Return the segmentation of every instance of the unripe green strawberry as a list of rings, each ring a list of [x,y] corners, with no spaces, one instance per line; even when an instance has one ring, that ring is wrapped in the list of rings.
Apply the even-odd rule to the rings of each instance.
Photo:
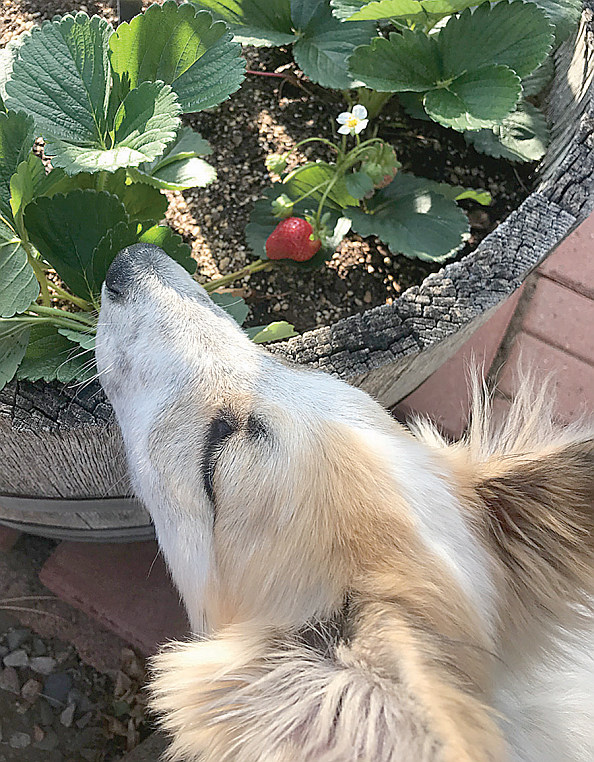
[[[295,217],[289,217],[280,222],[268,238],[266,242],[266,254],[270,260],[289,259],[299,262],[303,262],[312,258],[321,247],[321,240],[313,238],[313,229],[310,223],[304,219]]]

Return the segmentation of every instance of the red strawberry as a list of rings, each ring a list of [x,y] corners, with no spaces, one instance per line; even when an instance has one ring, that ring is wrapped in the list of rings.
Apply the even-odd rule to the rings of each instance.
[[[273,260],[284,259],[291,259],[298,262],[303,262],[312,258],[321,247],[321,241],[313,238],[313,229],[310,223],[304,219],[295,217],[288,217],[280,222],[268,238],[266,242],[266,253],[269,259]]]

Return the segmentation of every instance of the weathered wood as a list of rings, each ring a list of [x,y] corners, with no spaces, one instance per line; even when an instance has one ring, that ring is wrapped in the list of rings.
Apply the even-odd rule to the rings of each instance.
[[[594,209],[594,14],[594,0],[586,0],[577,38],[565,42],[556,55],[556,73],[547,108],[553,125],[553,141],[541,168],[538,189],[469,256],[428,277],[421,286],[409,289],[391,305],[379,307],[273,346],[270,350],[294,361],[324,369],[368,390],[385,405],[391,406],[412,391],[458,349],[495,308],[517,288],[528,274]],[[94,513],[76,510],[48,514],[47,497],[68,499],[126,497],[130,492],[120,435],[111,410],[97,382],[83,388],[14,382],[0,393],[0,520],[14,525],[27,520],[45,534],[83,538],[101,531],[106,539],[127,537],[150,530],[146,517],[131,501],[129,509],[110,511],[108,502]],[[2,494],[40,499],[39,511],[14,512],[2,508]],[[57,524],[41,526],[50,516]]]

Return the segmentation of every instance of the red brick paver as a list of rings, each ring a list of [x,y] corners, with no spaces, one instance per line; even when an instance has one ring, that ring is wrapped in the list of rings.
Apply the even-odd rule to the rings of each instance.
[[[566,423],[576,420],[588,412],[594,411],[594,366],[537,338],[521,332],[516,338],[500,377],[498,387],[506,395],[513,396],[516,386],[515,373],[519,365],[535,370],[542,377],[553,374],[551,390],[555,398],[555,410],[559,420]]]
[[[169,639],[188,636],[188,623],[177,594],[172,585],[161,557],[158,553],[156,543],[146,542],[123,544],[95,544],[62,542],[41,569],[40,578],[43,584],[64,600],[94,617],[146,655],[154,654],[158,645]]]
[[[538,268],[541,273],[581,293],[594,298],[594,213],[559,246],[557,250]]]
[[[528,307],[522,326],[523,330],[558,348],[594,365],[594,301],[566,287],[541,276],[537,281],[535,290]]]

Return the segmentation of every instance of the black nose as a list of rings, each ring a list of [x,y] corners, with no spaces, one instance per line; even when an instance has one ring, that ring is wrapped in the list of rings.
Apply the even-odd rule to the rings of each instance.
[[[166,256],[164,251],[159,247],[153,244],[139,243],[127,247],[120,251],[112,262],[106,274],[105,283],[108,294],[114,297],[124,297],[142,276],[153,270],[156,262],[161,258]]]

